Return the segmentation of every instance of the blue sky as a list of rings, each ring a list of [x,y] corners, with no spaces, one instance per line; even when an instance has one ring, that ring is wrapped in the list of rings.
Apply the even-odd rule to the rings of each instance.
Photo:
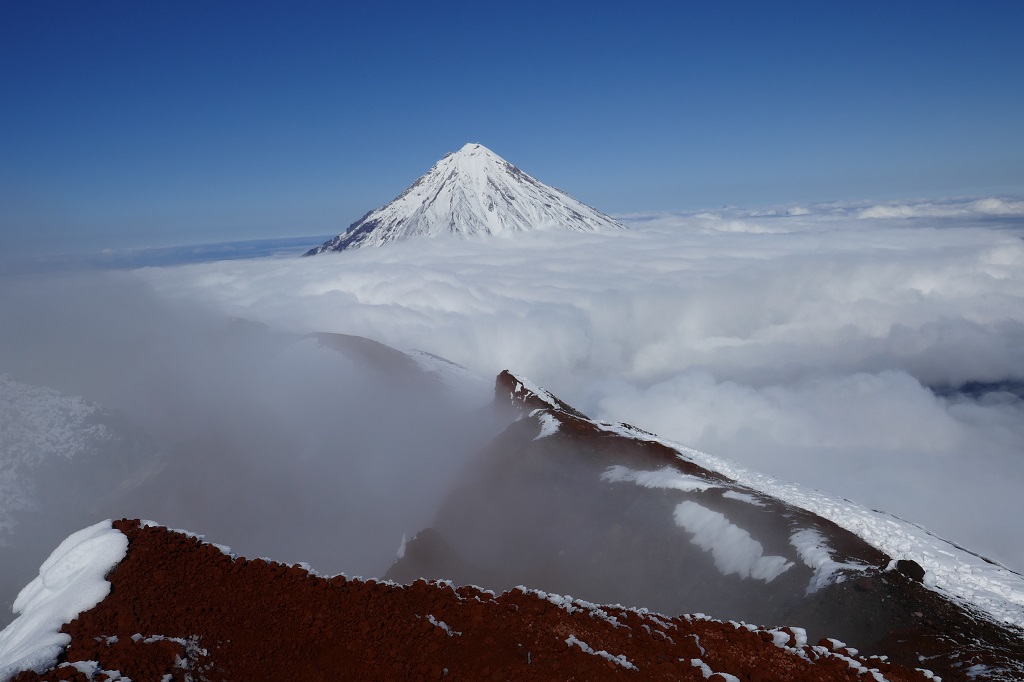
[[[528,172],[609,213],[838,200],[1024,193],[1024,4],[1018,2],[786,3],[749,2],[553,3],[401,3],[101,2],[5,3],[0,12],[0,247],[10,252],[82,248],[99,249],[339,232],[364,213],[389,200],[445,153],[469,141],[481,142]]]

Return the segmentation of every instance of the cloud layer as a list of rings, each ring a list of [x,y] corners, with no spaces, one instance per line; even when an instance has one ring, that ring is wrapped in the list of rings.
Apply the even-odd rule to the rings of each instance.
[[[140,274],[165,295],[214,302],[229,312],[295,331],[326,330],[370,336],[401,348],[422,348],[491,375],[506,367],[524,374],[596,417],[628,422],[762,470],[896,513],[1021,570],[1024,564],[1017,519],[1024,515],[1024,402],[1001,382],[1024,380],[1024,201],[990,198],[877,205],[833,205],[626,217],[635,229],[616,235],[537,233],[506,239],[463,241],[436,239],[308,259],[272,259],[145,270]],[[966,382],[978,382],[970,396],[955,389]]]
[[[349,408],[367,410],[366,383],[345,369],[328,369],[320,353],[293,352],[267,364],[261,349],[219,346],[226,316],[239,316],[292,332],[327,331],[368,336],[402,349],[419,348],[464,364],[485,377],[509,367],[595,417],[627,422],[771,474],[892,512],[1023,571],[1024,551],[1017,522],[1024,509],[1024,264],[1024,201],[991,199],[813,206],[629,216],[633,231],[611,235],[540,233],[479,240],[429,239],[383,248],[307,258],[271,258],[146,269],[132,273],[4,279],[0,295],[0,372],[89,397],[129,413],[163,438],[206,438],[208,424],[223,424],[231,447],[271,466],[282,442],[331,453],[360,429],[374,424]],[[405,516],[382,522],[377,563],[431,505],[458,462],[449,457],[437,466],[409,452],[390,469],[350,476],[343,497],[365,510],[404,475],[432,483]],[[190,525],[189,508],[159,520]],[[416,414],[414,402],[396,411],[397,420]],[[385,395],[371,401],[380,415]]]
[[[326,572],[381,576],[393,561],[401,539],[429,525],[439,503],[465,465],[495,428],[479,415],[467,420],[462,402],[449,403],[441,389],[411,373],[362,362],[312,338],[274,333],[259,325],[229,320],[217,305],[157,295],[135,275],[117,272],[47,276],[3,281],[0,298],[0,495],[14,496],[0,503],[0,627],[18,589],[27,583],[55,544],[88,521],[123,516],[156,519],[163,524],[200,531],[248,556],[270,556],[282,561],[306,561]],[[68,395],[85,395],[100,407]]]

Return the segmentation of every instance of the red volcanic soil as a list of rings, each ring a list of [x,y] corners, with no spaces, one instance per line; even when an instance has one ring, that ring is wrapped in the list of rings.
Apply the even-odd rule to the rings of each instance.
[[[60,666],[43,674],[23,672],[15,680],[87,680],[87,660],[139,682],[194,679],[223,680],[602,680],[614,678],[656,680],[732,680],[722,672],[742,680],[873,680],[872,668],[891,681],[926,680],[924,673],[820,646],[802,646],[793,632],[763,630],[695,617],[667,617],[615,607],[600,607],[516,589],[498,596],[480,589],[419,581],[409,585],[313,576],[304,569],[261,560],[235,559],[184,534],[121,519],[114,525],[130,539],[126,559],[107,576],[113,588],[106,599],[63,628],[73,639]],[[103,672],[93,679],[109,679]]]

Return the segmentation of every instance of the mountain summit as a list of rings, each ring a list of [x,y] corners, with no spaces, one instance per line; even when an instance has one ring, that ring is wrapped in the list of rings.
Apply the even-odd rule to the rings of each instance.
[[[390,203],[369,213],[351,225],[345,232],[309,251],[305,255],[369,246],[380,246],[422,235],[454,234],[459,236],[492,235],[548,228],[590,232],[606,229],[625,229],[622,224],[557,189],[541,183],[480,144],[470,143],[453,153],[448,154]]]

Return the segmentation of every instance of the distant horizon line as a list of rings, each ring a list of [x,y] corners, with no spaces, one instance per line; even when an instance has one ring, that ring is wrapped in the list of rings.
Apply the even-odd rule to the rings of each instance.
[[[261,257],[321,244],[347,231],[346,227],[336,231],[292,236],[256,237],[157,245],[81,248],[62,251],[38,251],[31,253],[11,254],[12,258],[0,258],[6,264],[21,261],[28,265],[50,269],[80,266],[114,269],[145,267],[152,261],[154,265],[174,261],[181,263]],[[657,209],[609,214],[615,219],[640,224],[659,217],[685,217],[717,212],[749,212],[750,217],[770,218],[797,217],[828,211],[845,210],[855,212],[860,209],[969,206],[991,201],[1002,202],[1012,210],[974,213],[975,218],[1024,220],[1024,193],[950,195],[936,198],[919,196],[885,200],[864,199],[803,202],[758,203],[746,205],[730,204],[699,209],[661,210]],[[909,211],[903,216],[891,215],[884,217],[912,219],[940,219],[950,217],[940,210],[931,214]],[[194,257],[176,261],[175,256],[183,256],[188,252],[194,252]],[[148,261],[141,265],[132,265],[132,261]]]

